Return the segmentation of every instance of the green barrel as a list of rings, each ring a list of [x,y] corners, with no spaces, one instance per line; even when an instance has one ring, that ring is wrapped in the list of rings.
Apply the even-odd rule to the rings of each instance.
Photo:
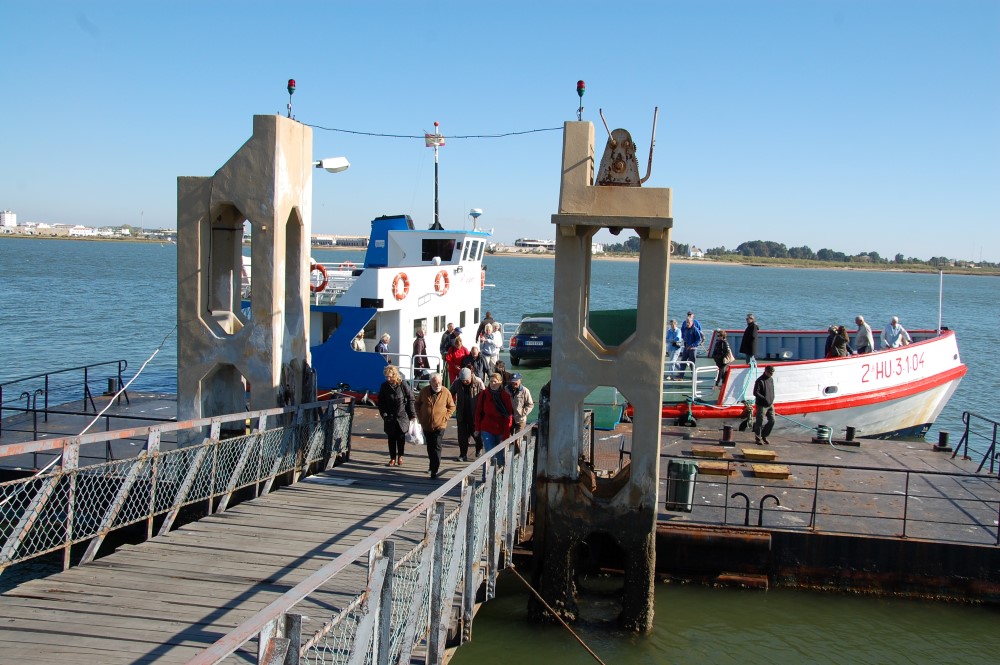
[[[685,512],[692,512],[694,496],[697,472],[697,463],[693,461],[681,460],[670,460],[667,469],[666,510]]]

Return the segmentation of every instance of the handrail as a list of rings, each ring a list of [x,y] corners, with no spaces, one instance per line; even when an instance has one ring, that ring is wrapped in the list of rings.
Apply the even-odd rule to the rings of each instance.
[[[992,432],[991,443],[977,469],[977,473],[981,471],[987,460],[989,460],[989,473],[993,474],[995,461],[997,455],[999,422],[966,410],[962,415],[962,420],[965,425],[964,433],[952,456],[953,460],[963,449],[963,459],[970,460],[968,449],[969,440],[972,434],[986,438],[983,434],[974,431],[972,427],[973,419],[981,420],[992,425]],[[997,476],[1000,477],[1000,471]]]
[[[367,552],[377,551],[387,538],[414,519],[425,519],[437,503],[455,489],[465,487],[477,477],[487,465],[494,465],[496,458],[503,459],[502,454],[534,430],[533,424],[513,434],[492,450],[486,453],[415,505],[319,569],[217,641],[210,647],[189,661],[189,665],[208,665],[220,662],[253,638],[260,636],[262,643],[267,634],[268,627],[291,612],[295,606],[339,573],[350,566]],[[449,608],[451,596],[448,594],[446,602]],[[526,464],[522,470],[525,474],[529,470]],[[435,553],[435,558],[442,555]]]
[[[883,467],[782,461],[782,466],[810,471],[791,475],[800,481],[792,486],[786,481],[770,481],[759,478],[739,478],[734,482],[729,475],[741,460],[728,460],[726,477],[717,481],[725,484],[725,497],[737,486],[751,493],[766,493],[769,487],[781,486],[786,505],[782,508],[782,514],[809,515],[808,530],[818,531],[817,517],[899,521],[901,530],[895,536],[905,539],[913,536],[910,527],[915,524],[966,524],[993,534],[993,545],[1000,546],[1000,525],[996,522],[1000,509],[1000,498],[985,499],[971,492],[969,497],[933,496],[913,491],[914,478],[939,480],[952,479],[966,481],[970,479],[994,484],[991,495],[1000,497],[1000,488],[990,476],[944,471],[901,469],[887,469]],[[853,512],[846,514],[824,511],[825,504],[820,500],[820,493],[837,495],[856,494],[859,490],[849,488],[821,487],[822,473],[834,472],[839,485],[846,483],[847,473],[876,473],[882,476],[893,474],[900,476],[901,490],[885,490],[885,496],[902,500],[899,515],[887,515],[874,512]],[[963,506],[978,505],[993,508],[983,514],[993,515],[991,519],[977,521],[968,509],[960,508],[955,512],[971,522],[924,518],[914,518],[910,513],[910,503],[915,497],[925,504],[933,500],[949,501]],[[723,509],[723,525],[728,522],[729,501],[722,505],[698,501],[695,509]],[[801,493],[802,504],[809,503],[810,507],[797,510],[792,507],[795,493]],[[942,539],[923,534],[920,539],[981,543],[981,540],[958,541],[953,538]],[[686,521],[711,524],[713,520],[688,517]],[[667,459],[692,460],[688,455],[666,455]],[[786,525],[778,528],[794,529],[799,525]],[[833,531],[847,533],[868,533],[860,531]],[[672,482],[669,478],[661,482]],[[700,482],[717,482],[712,480]]]
[[[108,534],[121,527],[145,521],[151,537],[155,517],[165,515],[159,534],[168,532],[183,507],[207,500],[207,513],[224,511],[236,491],[253,485],[255,494],[268,493],[282,475],[290,473],[293,482],[313,469],[316,462],[328,463],[349,452],[354,401],[345,399],[131,429],[10,445],[0,448],[0,457],[57,449],[61,465],[32,476],[0,483],[0,508],[6,518],[0,524],[0,571],[13,564],[62,549],[65,567],[69,567],[73,545],[89,543],[80,564],[92,560]],[[139,432],[147,438],[133,457],[86,465],[80,464],[84,445],[135,437]],[[198,442],[170,450],[160,448],[164,432],[187,430]],[[227,437],[222,424],[239,422],[238,435]],[[211,427],[206,437],[199,428]]]
[[[116,366],[116,378],[118,387],[123,385],[123,375],[128,366],[128,362],[123,359],[114,361],[107,361],[47,372],[8,381],[0,384],[0,434],[2,434],[3,411],[8,410],[20,411],[25,409],[14,407],[6,406],[4,402],[4,388],[31,381],[41,380],[43,387],[37,389],[43,397],[43,407],[38,410],[37,399],[30,410],[41,411],[45,416],[47,423],[49,412],[49,396],[57,391],[52,387],[53,377],[73,372],[83,371],[83,377],[82,396],[84,408],[84,413],[89,413],[87,404],[96,412],[89,386],[90,373],[92,369],[110,365]],[[124,397],[128,401],[128,394],[123,390],[118,398]],[[74,392],[72,388],[67,385],[63,390]]]

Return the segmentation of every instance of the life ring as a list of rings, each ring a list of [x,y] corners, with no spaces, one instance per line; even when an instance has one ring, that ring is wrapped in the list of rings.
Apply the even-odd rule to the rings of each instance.
[[[485,270],[481,270],[481,290],[485,290],[486,280],[486,272]]]
[[[321,292],[325,289],[328,284],[328,276],[325,267],[321,264],[315,263],[311,265],[310,272],[310,291],[314,293]],[[316,271],[320,272],[321,278],[320,282],[317,284],[312,284],[312,273]]]
[[[450,279],[446,270],[440,270],[435,277],[434,285],[435,291],[442,296],[446,294],[450,287]]]
[[[394,279],[392,285],[392,289],[394,297],[397,301],[402,301],[407,296],[409,289],[409,283],[407,275],[404,273],[399,273]]]
[[[353,271],[356,267],[355,263],[348,261],[340,263],[339,270],[348,270]]]

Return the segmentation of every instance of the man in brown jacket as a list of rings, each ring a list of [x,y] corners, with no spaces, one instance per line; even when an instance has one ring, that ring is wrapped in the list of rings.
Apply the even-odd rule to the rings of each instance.
[[[419,392],[416,401],[417,418],[424,432],[428,456],[430,463],[430,472],[431,478],[437,478],[441,459],[442,441],[448,421],[456,408],[455,402],[450,391],[443,389],[443,379],[441,373],[433,373],[430,378],[430,383]]]

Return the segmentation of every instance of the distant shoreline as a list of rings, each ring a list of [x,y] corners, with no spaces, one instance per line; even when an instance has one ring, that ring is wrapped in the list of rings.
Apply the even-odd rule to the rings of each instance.
[[[818,261],[806,264],[785,262],[779,259],[749,258],[745,261],[704,258],[699,259],[671,257],[671,264],[696,265],[727,265],[747,267],[759,267],[816,270],[841,270],[871,272],[900,272],[920,274],[925,273],[933,274],[942,271],[934,266],[903,265],[898,267],[894,264],[867,265],[855,264],[830,263]],[[173,240],[149,238],[68,237],[60,236],[42,236],[18,234],[0,234],[0,238],[81,241],[96,242],[168,243],[175,244]],[[506,258],[555,259],[554,252],[500,252],[487,253],[484,258]],[[942,270],[951,275],[1000,276],[1000,271],[993,269],[984,269],[949,267]],[[600,261],[619,261],[638,262],[638,255],[606,254],[595,254],[592,259]],[[311,250],[321,250],[363,252],[366,247],[328,246],[312,245]]]

